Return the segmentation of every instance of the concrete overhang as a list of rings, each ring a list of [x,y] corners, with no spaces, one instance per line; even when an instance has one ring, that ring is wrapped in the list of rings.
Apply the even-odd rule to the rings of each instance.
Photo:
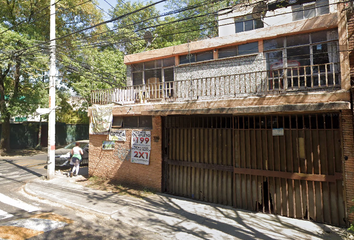
[[[303,112],[323,112],[344,110],[351,109],[350,98],[350,92],[348,91],[339,90],[334,92],[295,93],[282,95],[276,95],[257,97],[236,98],[232,99],[206,100],[189,101],[179,102],[165,102],[138,104],[133,104],[121,106],[115,106],[113,109],[113,115],[118,116],[129,116],[150,115],[161,116],[172,115],[205,114],[255,114]]]
[[[346,110],[350,109],[350,102],[333,102],[331,103],[324,103],[302,104],[290,104],[284,105],[262,106],[250,106],[244,107],[240,106],[231,108],[202,109],[183,109],[149,110],[145,112],[142,112],[142,114],[163,116],[170,115],[183,115],[206,114],[259,114],[282,113],[289,113],[312,112],[324,112],[333,111]]]

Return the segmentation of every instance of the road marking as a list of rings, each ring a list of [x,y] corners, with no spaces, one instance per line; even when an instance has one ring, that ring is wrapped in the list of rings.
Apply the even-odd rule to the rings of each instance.
[[[21,219],[13,221],[8,222],[2,225],[4,226],[8,226],[24,228],[33,230],[38,231],[47,232],[53,230],[57,228],[63,227],[68,224],[64,222],[55,221],[46,219],[31,218],[29,219]]]
[[[1,210],[0,211],[0,220],[8,218],[13,217],[13,215]]]
[[[13,199],[5,195],[0,193],[0,202],[2,202],[8,205],[15,206],[13,207],[19,208],[28,212],[31,212],[38,211],[41,209],[26,203],[17,199]]]

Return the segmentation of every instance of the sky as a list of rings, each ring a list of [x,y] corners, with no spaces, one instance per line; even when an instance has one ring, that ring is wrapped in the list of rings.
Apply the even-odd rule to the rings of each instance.
[[[109,13],[109,10],[112,10],[112,6],[115,7],[117,0],[97,0],[99,4],[100,8],[101,8],[105,11],[107,16],[106,16],[105,20],[109,19],[109,17],[107,13]],[[164,8],[164,6],[163,8],[164,3],[160,3],[160,4],[155,5],[157,9],[161,12],[163,12]],[[131,1],[135,2],[140,0],[127,0],[125,1]],[[139,1],[142,2],[146,2],[149,0],[141,0]],[[153,0],[153,2],[156,2],[156,0]]]

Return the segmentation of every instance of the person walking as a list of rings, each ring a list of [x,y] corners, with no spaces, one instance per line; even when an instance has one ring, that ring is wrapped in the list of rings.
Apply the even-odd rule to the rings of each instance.
[[[77,176],[79,172],[80,164],[80,163],[82,159],[83,151],[81,147],[80,146],[79,142],[76,142],[75,147],[71,150],[73,166],[72,170],[70,174],[70,177],[72,177],[75,171],[75,176]]]

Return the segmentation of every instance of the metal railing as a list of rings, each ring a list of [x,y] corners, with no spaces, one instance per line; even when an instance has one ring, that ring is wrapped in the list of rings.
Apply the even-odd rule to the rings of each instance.
[[[268,70],[228,75],[215,77],[157,83],[131,86],[118,89],[112,89],[92,91],[91,100],[93,104],[121,103],[119,104],[152,102],[161,101],[182,101],[208,99],[216,100],[219,99],[226,99],[251,96],[256,95],[283,94],[288,92],[326,90],[334,90],[340,88],[340,76],[338,63],[321,64],[304,66],[291,67],[273,70]]]

